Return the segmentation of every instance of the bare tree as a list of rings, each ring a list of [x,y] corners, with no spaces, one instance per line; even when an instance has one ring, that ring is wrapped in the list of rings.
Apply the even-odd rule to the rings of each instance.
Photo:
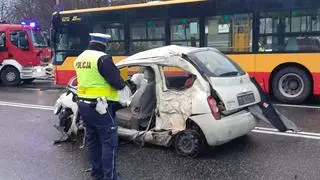
[[[7,18],[7,16],[11,14],[10,22],[19,22],[25,19],[33,19],[38,21],[43,29],[48,30],[51,22],[52,14],[55,10],[57,1],[59,2],[61,7],[65,10],[76,9],[89,8],[119,5],[137,3],[142,3],[147,2],[152,0],[58,0],[60,1],[54,0],[15,0],[11,1],[5,0],[0,0],[0,20],[3,18]]]
[[[17,23],[20,21],[27,19],[37,20],[44,29],[48,29],[50,26],[50,22],[52,14],[54,10],[55,4],[55,0],[16,0],[11,4],[12,8],[12,13],[16,19]]]
[[[10,23],[15,21],[15,16],[12,16],[10,12],[11,12],[11,7],[8,1],[6,0],[0,0],[0,20],[1,22],[5,22]]]

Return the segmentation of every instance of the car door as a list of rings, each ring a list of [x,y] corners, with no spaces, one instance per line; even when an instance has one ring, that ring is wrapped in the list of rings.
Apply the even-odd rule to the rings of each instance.
[[[192,86],[195,78],[192,74],[178,67],[172,66],[159,66],[161,81],[156,83],[160,86],[158,87],[157,108],[158,113],[156,124],[156,129],[165,129],[184,130],[186,126],[186,122],[187,118],[191,115],[192,111],[192,96],[194,91]]]

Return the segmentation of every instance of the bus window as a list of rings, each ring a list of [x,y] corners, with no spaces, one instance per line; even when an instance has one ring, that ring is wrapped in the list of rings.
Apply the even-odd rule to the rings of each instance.
[[[259,52],[287,52],[310,51],[319,51],[320,20],[320,10],[298,10],[296,11],[275,12],[261,13],[260,16],[260,31],[259,44]]]
[[[130,47],[130,53],[133,54],[142,51],[154,48],[160,47],[165,45],[165,22],[162,20],[147,20],[145,21],[136,21],[132,23],[131,22],[130,29],[131,40]]]
[[[206,20],[205,36],[206,34],[205,40],[206,46],[214,47],[224,52],[252,52],[252,14],[239,14],[241,15],[224,16],[208,17]]]
[[[62,28],[58,30],[56,38],[56,45],[57,51],[66,51],[71,50],[76,51],[80,51],[84,50],[87,46],[89,41],[89,32],[86,26],[79,25],[75,25],[71,26],[71,25],[67,27],[62,27]]]
[[[175,19],[171,20],[171,44],[187,46],[199,47],[199,30],[200,32],[199,20],[195,18],[193,19]]]
[[[111,35],[111,39],[108,44],[107,53],[111,54],[112,55],[121,55],[125,54],[124,41],[124,25],[119,23],[106,22],[102,22],[93,26],[93,32],[96,33],[102,33]]]

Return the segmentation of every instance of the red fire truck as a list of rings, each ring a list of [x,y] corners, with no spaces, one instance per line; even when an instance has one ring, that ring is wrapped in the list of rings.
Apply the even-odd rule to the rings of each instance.
[[[22,82],[29,83],[38,78],[42,77],[46,77],[46,69],[51,61],[52,53],[49,47],[47,38],[44,35],[42,31],[35,22],[26,23],[24,22],[20,24],[0,24],[0,78],[2,85],[13,86],[19,85]]]

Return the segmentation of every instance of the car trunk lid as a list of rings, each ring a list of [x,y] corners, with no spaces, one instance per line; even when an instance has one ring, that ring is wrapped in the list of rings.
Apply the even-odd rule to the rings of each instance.
[[[246,74],[241,76],[227,77],[210,77],[208,78],[212,86],[212,87],[216,92],[222,102],[224,103],[226,111],[231,111],[241,109],[245,107],[247,107],[260,102],[260,98],[259,93],[255,85],[251,82],[249,77],[248,74]]]

